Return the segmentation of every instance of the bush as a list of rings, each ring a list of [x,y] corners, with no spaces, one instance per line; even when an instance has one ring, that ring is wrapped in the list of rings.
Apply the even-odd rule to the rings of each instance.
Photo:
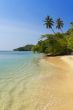
[[[49,54],[54,55],[61,55],[70,54],[73,50],[73,37],[69,35],[70,36],[66,36],[65,34],[56,33],[56,34],[51,35],[53,34],[49,34],[43,35],[43,39],[44,37],[45,39],[38,41],[37,45],[33,47],[33,51],[41,53]]]
[[[73,52],[73,36],[70,36],[67,40],[67,46],[69,50]]]

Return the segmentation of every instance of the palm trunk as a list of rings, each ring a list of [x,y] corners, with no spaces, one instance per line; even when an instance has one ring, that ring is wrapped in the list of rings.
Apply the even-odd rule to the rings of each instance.
[[[51,28],[54,34],[56,33],[54,32],[53,28]]]
[[[62,31],[64,30],[60,29],[62,33],[64,32]]]

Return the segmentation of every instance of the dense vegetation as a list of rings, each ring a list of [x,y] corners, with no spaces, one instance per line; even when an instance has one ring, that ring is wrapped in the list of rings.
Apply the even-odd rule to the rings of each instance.
[[[14,49],[14,51],[31,51],[33,46],[35,45],[25,45],[25,46]]]
[[[45,19],[44,24],[45,25],[47,29],[51,29],[53,32],[53,34],[48,34],[42,35],[40,42],[39,40],[38,43],[31,49],[35,52],[48,54],[46,55],[61,55],[72,54],[73,50],[73,22],[71,22],[71,26],[69,30],[66,32],[64,34],[62,29],[64,25],[63,20],[62,22],[61,18],[58,18],[54,23],[54,20],[49,16],[48,15]],[[53,28],[54,24],[56,28],[59,32],[55,32]]]

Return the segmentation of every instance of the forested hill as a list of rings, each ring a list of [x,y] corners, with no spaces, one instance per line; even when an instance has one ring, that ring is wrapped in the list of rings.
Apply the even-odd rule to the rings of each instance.
[[[31,44],[29,45],[25,45],[25,46],[14,49],[14,51],[31,51],[33,46],[35,46]]]

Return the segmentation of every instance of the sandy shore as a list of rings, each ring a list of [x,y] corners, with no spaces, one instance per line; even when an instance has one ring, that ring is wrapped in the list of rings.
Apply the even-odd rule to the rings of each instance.
[[[71,71],[69,70],[72,69],[73,69],[73,56],[71,55],[69,56],[63,56],[49,57],[44,57],[40,60],[43,62],[49,63],[50,64],[56,67],[62,69]]]
[[[65,63],[67,63],[69,68],[73,69],[73,56],[65,56],[60,58],[62,59]]]
[[[42,96],[44,100],[42,100],[44,104],[44,106],[42,110],[73,110],[73,56],[61,56],[59,57],[43,57],[45,58],[41,59],[41,63],[44,64],[51,65],[53,67],[51,71],[53,71],[51,76],[50,77],[48,72],[48,75],[44,75],[43,78],[42,80],[41,78],[41,82],[42,82],[40,85],[44,84],[43,85],[43,91],[41,87],[40,86],[40,90],[42,90],[41,96]],[[41,100],[40,101],[41,103]]]

